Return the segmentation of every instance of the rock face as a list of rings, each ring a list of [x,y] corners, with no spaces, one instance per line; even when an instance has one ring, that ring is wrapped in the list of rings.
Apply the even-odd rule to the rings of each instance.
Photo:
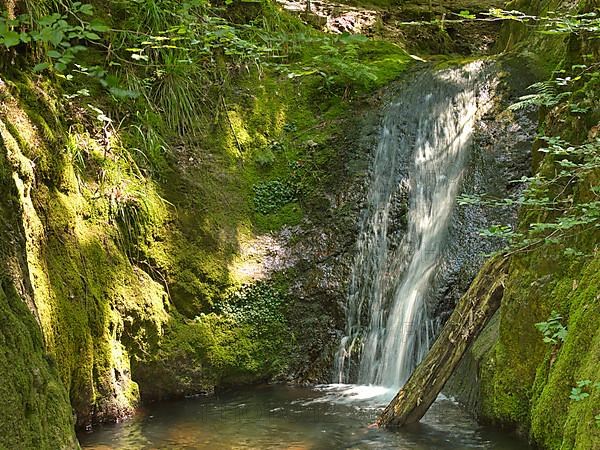
[[[279,236],[286,240],[287,264],[289,268],[286,275],[290,280],[290,292],[293,302],[289,309],[289,319],[298,347],[285,378],[296,382],[327,383],[332,381],[332,370],[334,359],[345,325],[345,312],[349,282],[361,215],[366,197],[369,163],[378,140],[382,104],[391,96],[387,90],[371,102],[360,106],[361,113],[343,125],[343,130],[326,144],[341,152],[338,156],[342,162],[334,182],[326,188],[321,205],[300,226],[282,231]]]
[[[528,79],[522,74],[515,76],[520,70],[514,64],[499,62],[496,71],[496,77],[493,83],[493,93],[489,100],[494,103],[492,108],[478,120],[473,136],[470,160],[461,186],[461,195],[485,195],[497,198],[506,198],[522,190],[523,185],[513,182],[530,173],[530,149],[535,135],[536,125],[531,112],[523,111],[513,113],[506,108],[526,91],[527,84],[515,78]],[[480,234],[481,230],[500,224],[514,226],[518,212],[513,208],[500,209],[474,204],[457,205],[450,227],[446,263],[436,280],[438,294],[442,301],[437,301],[437,310],[434,315],[443,323],[478,272],[487,255],[498,249],[503,244],[496,239],[483,238]]]
[[[355,7],[338,3],[325,1],[303,0],[277,0],[282,7],[291,12],[298,14],[310,23],[318,27],[334,33],[364,33],[369,31],[380,17],[382,13],[377,10]]]
[[[488,12],[490,8],[502,8],[505,2],[501,0],[457,1],[441,1],[417,0],[409,1],[379,0],[375,2],[350,1],[346,4],[342,2],[295,0],[278,0],[279,5],[297,15],[308,24],[318,29],[337,34],[343,33],[373,35],[399,43],[410,52],[416,54],[448,54],[479,55],[492,53],[501,26],[499,22],[480,23],[460,20],[459,14],[462,10],[472,13]]]

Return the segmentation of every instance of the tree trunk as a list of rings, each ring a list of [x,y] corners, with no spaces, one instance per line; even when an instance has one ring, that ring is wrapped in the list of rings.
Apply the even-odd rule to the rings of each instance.
[[[461,360],[464,353],[499,307],[503,296],[505,281],[508,269],[508,258],[498,256],[485,264],[467,292],[461,299],[430,350],[404,386],[378,418],[377,425],[381,427],[396,428],[419,421],[430,407]]]

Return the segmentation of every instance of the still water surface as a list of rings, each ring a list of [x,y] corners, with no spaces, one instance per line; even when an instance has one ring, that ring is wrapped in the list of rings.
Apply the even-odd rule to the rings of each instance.
[[[131,420],[118,424],[104,426],[79,436],[82,447],[86,449],[208,449],[212,450],[229,449],[396,449],[424,450],[467,449],[523,450],[530,449],[527,445],[513,437],[479,425],[453,402],[440,396],[420,424],[396,432],[368,428],[384,405],[395,394],[391,390],[377,387],[338,385],[307,387],[272,385],[261,386],[179,401],[158,403],[147,407]]]

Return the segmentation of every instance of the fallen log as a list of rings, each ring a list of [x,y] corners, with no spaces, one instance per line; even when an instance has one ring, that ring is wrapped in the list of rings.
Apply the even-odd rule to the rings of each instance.
[[[460,362],[469,345],[473,342],[499,307],[504,293],[504,284],[508,269],[508,257],[497,257],[487,262],[483,267],[467,292],[460,300],[432,347],[406,383],[378,418],[377,423],[378,427],[397,428],[419,421],[433,403]]]

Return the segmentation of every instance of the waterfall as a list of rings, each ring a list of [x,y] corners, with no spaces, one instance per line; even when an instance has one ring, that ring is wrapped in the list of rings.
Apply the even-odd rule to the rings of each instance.
[[[451,217],[467,162],[471,139],[478,117],[489,108],[488,70],[483,62],[474,62],[463,67],[435,72],[425,71],[406,84],[397,101],[390,105],[383,119],[381,135],[375,152],[368,194],[353,266],[346,311],[346,335],[341,342],[336,364],[337,382],[350,382],[395,387],[403,385],[428,349],[436,331],[436,319],[429,314],[436,300],[432,287],[443,260]]]

